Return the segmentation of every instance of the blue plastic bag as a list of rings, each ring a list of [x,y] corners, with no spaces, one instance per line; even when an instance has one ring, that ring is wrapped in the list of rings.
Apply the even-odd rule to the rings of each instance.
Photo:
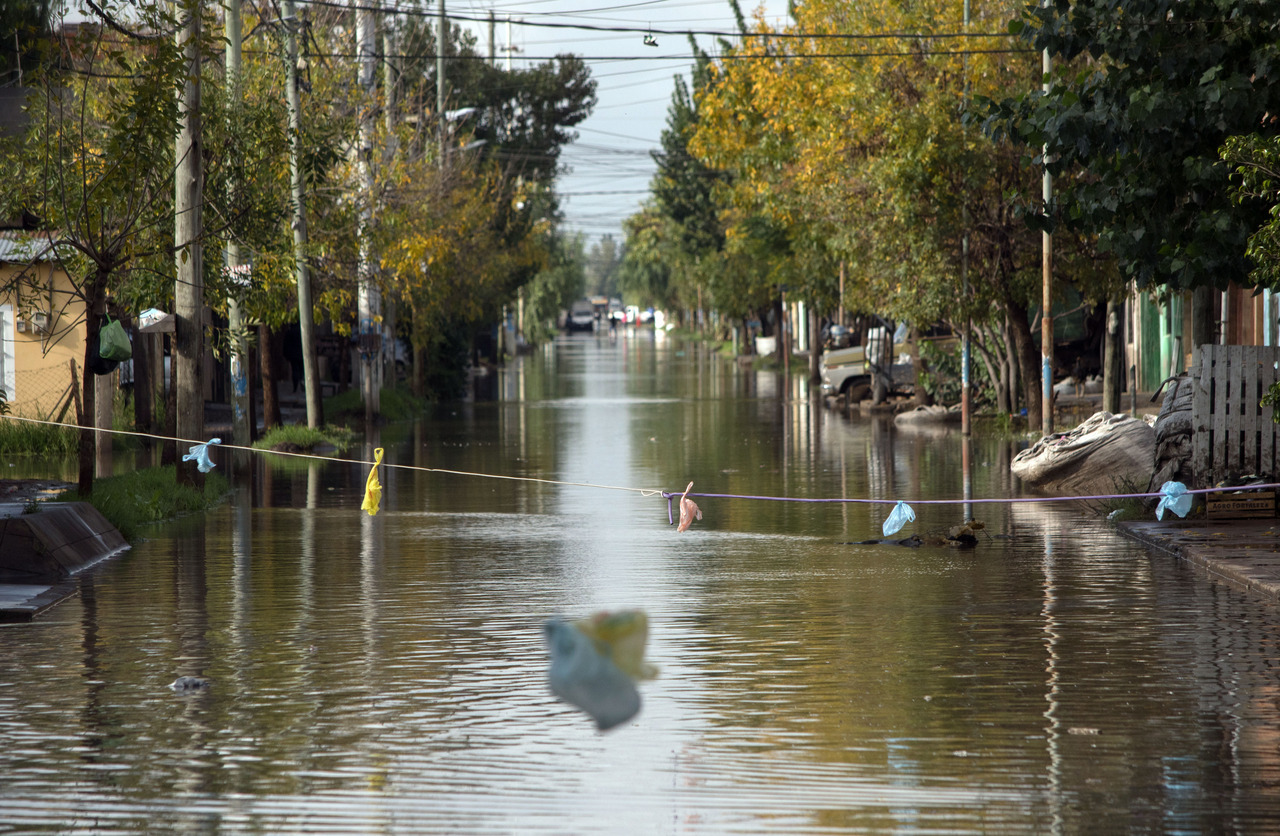
[[[915,513],[904,501],[898,501],[893,510],[883,524],[883,536],[889,537],[901,530],[907,522],[913,522],[915,518]]]
[[[598,651],[592,640],[574,625],[560,620],[551,620],[544,623],[544,633],[551,656],[548,678],[552,692],[558,697],[584,711],[594,719],[599,730],[605,731],[629,720],[639,712],[641,705],[640,695],[632,679],[612,661]]]
[[[1165,509],[1171,510],[1181,518],[1186,516],[1192,506],[1193,496],[1188,493],[1186,486],[1182,483],[1174,481],[1166,481],[1161,488],[1162,497],[1156,508],[1157,518],[1162,520]]]
[[[202,473],[209,473],[215,466],[209,457],[208,446],[212,444],[221,444],[220,438],[214,438],[209,441],[202,444],[195,445],[189,448],[189,453],[183,456],[183,462],[194,461],[197,463],[197,469]]]

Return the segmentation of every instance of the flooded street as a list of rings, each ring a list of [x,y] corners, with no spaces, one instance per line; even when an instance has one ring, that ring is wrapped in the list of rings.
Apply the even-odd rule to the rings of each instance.
[[[1097,514],[1067,503],[977,504],[973,511],[992,535],[972,550],[851,544],[877,537],[891,506],[698,497],[705,519],[677,534],[658,490],[791,498],[960,499],[964,484],[960,434],[907,432],[884,420],[843,416],[775,373],[754,372],[693,346],[644,332],[617,339],[565,338],[484,381],[493,399],[436,406],[419,424],[390,426],[350,455],[425,469],[383,469],[381,513],[361,513],[367,465],[255,461],[256,485],[213,513],[155,528],[148,541],[81,578],[81,593],[30,624],[0,628],[0,832],[691,833],[1275,832],[1280,821],[1280,614],[1273,603],[1211,582],[1201,572],[1120,538]],[[647,611],[656,679],[640,684],[643,706],[635,720],[607,733],[549,692],[543,621],[629,607]],[[1010,441],[975,436],[971,455],[974,498],[1016,497]],[[899,534],[941,535],[964,518],[962,506],[915,504],[917,519]],[[179,674],[209,677],[210,689],[177,695],[168,686]]]

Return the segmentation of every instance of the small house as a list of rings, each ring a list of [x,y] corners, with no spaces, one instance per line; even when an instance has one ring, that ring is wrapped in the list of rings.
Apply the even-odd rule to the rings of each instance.
[[[0,229],[0,383],[13,414],[76,423],[74,381],[81,377],[85,346],[85,307],[72,282],[55,255],[47,233],[30,230]]]

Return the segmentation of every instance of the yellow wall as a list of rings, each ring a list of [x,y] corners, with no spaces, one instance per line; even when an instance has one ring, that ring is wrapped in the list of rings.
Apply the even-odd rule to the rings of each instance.
[[[30,268],[0,263],[0,347],[3,351],[3,367],[0,385],[4,387],[13,413],[27,417],[54,418],[72,383],[69,361],[75,360],[78,375],[83,375],[84,341],[84,305],[72,292],[72,285],[65,273],[48,264],[40,264]],[[38,333],[29,325],[31,313],[37,310],[48,311],[50,325],[44,333]],[[68,423],[75,423],[74,405],[64,419]],[[25,331],[19,331],[19,320],[28,323]]]

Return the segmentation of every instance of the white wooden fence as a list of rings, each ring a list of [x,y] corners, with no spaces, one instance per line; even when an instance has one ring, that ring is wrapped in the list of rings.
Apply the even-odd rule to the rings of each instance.
[[[1272,421],[1272,408],[1260,406],[1260,399],[1280,377],[1280,347],[1233,345],[1201,345],[1196,362],[1192,410],[1193,434],[1193,469],[1197,486],[1209,487],[1227,478],[1251,474],[1277,476],[1277,455],[1280,451],[1280,426]]]

